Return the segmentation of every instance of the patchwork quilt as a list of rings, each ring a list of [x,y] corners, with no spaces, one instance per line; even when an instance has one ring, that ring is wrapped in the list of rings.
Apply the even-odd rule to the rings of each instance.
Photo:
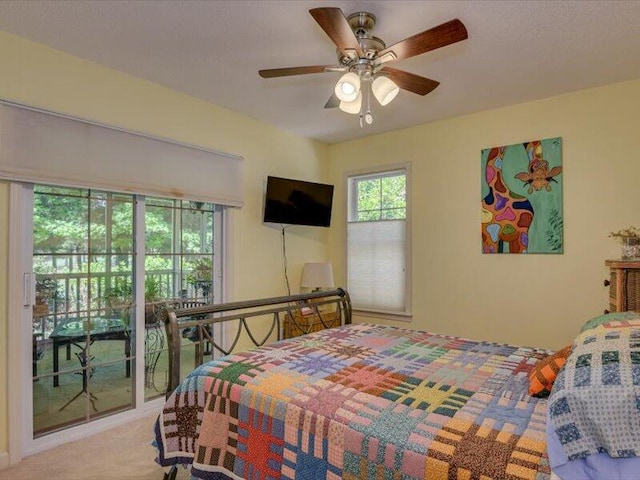
[[[179,464],[189,466],[193,478],[202,479],[415,479],[461,479],[542,480],[550,477],[545,441],[546,400],[528,396],[528,374],[535,362],[549,353],[543,350],[485,342],[385,326],[358,324],[327,330],[222,358],[196,368],[167,400],[155,426],[158,463],[164,466]]]

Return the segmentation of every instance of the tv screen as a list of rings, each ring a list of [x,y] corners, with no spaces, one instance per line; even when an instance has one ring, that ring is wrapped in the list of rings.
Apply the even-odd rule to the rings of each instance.
[[[331,217],[333,190],[335,186],[332,185],[268,176],[267,183],[264,213],[264,222],[298,225],[329,227]]]

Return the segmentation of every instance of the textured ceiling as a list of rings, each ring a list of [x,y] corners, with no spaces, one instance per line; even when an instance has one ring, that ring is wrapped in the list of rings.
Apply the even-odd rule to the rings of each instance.
[[[245,115],[304,136],[331,143],[614,82],[640,78],[640,1],[338,1],[330,3],[310,1],[84,1],[20,1],[0,0],[0,29],[216,104]],[[468,27],[469,39],[410,59],[394,62],[391,66],[440,81],[440,87],[423,97],[404,91],[387,107],[373,106],[374,124],[360,129],[358,118],[324,106],[340,73],[327,73],[262,80],[257,73],[259,69],[336,63],[335,47],[309,14],[311,7],[340,7],[346,15],[358,11],[371,11],[378,19],[372,34],[391,44],[457,17]]]

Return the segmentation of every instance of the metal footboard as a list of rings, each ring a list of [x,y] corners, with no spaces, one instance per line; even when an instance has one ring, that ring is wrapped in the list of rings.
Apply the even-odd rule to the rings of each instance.
[[[244,331],[255,347],[261,346],[268,342],[275,332],[277,340],[283,340],[285,321],[292,322],[302,333],[309,333],[312,329],[305,325],[300,325],[297,320],[306,311],[316,316],[324,328],[343,325],[351,323],[351,305],[348,293],[342,289],[336,290],[244,301],[185,308],[166,307],[160,314],[165,324],[169,351],[168,361],[169,377],[167,389],[167,396],[176,388],[181,380],[181,357],[182,339],[188,338],[195,343],[195,366],[202,364],[206,356],[211,355],[214,350],[224,355],[229,354],[237,345]],[[214,333],[214,325],[237,320],[237,328],[230,345],[225,348]],[[257,336],[254,326],[261,319],[261,331],[268,330],[261,338]]]

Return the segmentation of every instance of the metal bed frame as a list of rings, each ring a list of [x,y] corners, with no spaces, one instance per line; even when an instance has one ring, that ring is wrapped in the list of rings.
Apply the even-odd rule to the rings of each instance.
[[[345,290],[339,288],[335,290],[296,295],[210,305],[187,308],[176,308],[169,306],[161,311],[161,317],[165,324],[169,350],[169,377],[166,394],[167,398],[179,384],[181,380],[181,356],[182,340],[186,336],[195,342],[195,366],[202,364],[206,355],[212,358],[214,350],[227,356],[236,346],[244,330],[254,346],[258,347],[266,344],[275,330],[278,341],[284,338],[284,319],[292,323],[305,334],[312,332],[313,324],[302,325],[296,320],[302,308],[308,308],[319,320],[324,328],[329,328],[352,323],[352,314],[350,298]],[[213,332],[214,325],[235,320],[238,322],[235,337],[228,348],[224,348],[216,339]],[[253,318],[255,323],[256,317],[271,316],[271,325],[267,324],[268,332],[261,339],[253,333],[247,320]],[[163,480],[176,480],[178,468],[175,464],[169,471],[164,473]],[[266,327],[262,318],[262,331]],[[332,312],[328,316],[325,312]]]
[[[346,290],[339,289],[303,294],[185,308],[166,307],[161,313],[161,317],[165,324],[169,353],[168,361],[169,377],[166,393],[168,397],[179,384],[181,380],[181,351],[183,338],[187,337],[195,343],[195,367],[203,363],[206,355],[212,358],[214,350],[226,356],[236,347],[244,330],[254,346],[258,347],[266,344],[276,331],[278,341],[284,338],[284,319],[292,323],[305,334],[312,332],[312,325],[302,325],[296,320],[302,308],[309,308],[326,329],[351,323],[352,312],[350,298]],[[213,333],[213,325],[238,320],[235,337],[228,348],[223,347]],[[255,330],[257,317],[271,316],[271,324],[267,325],[268,331],[262,338],[256,337]],[[265,318],[261,323],[261,332],[265,327]],[[249,324],[250,318],[254,318],[254,324]]]

